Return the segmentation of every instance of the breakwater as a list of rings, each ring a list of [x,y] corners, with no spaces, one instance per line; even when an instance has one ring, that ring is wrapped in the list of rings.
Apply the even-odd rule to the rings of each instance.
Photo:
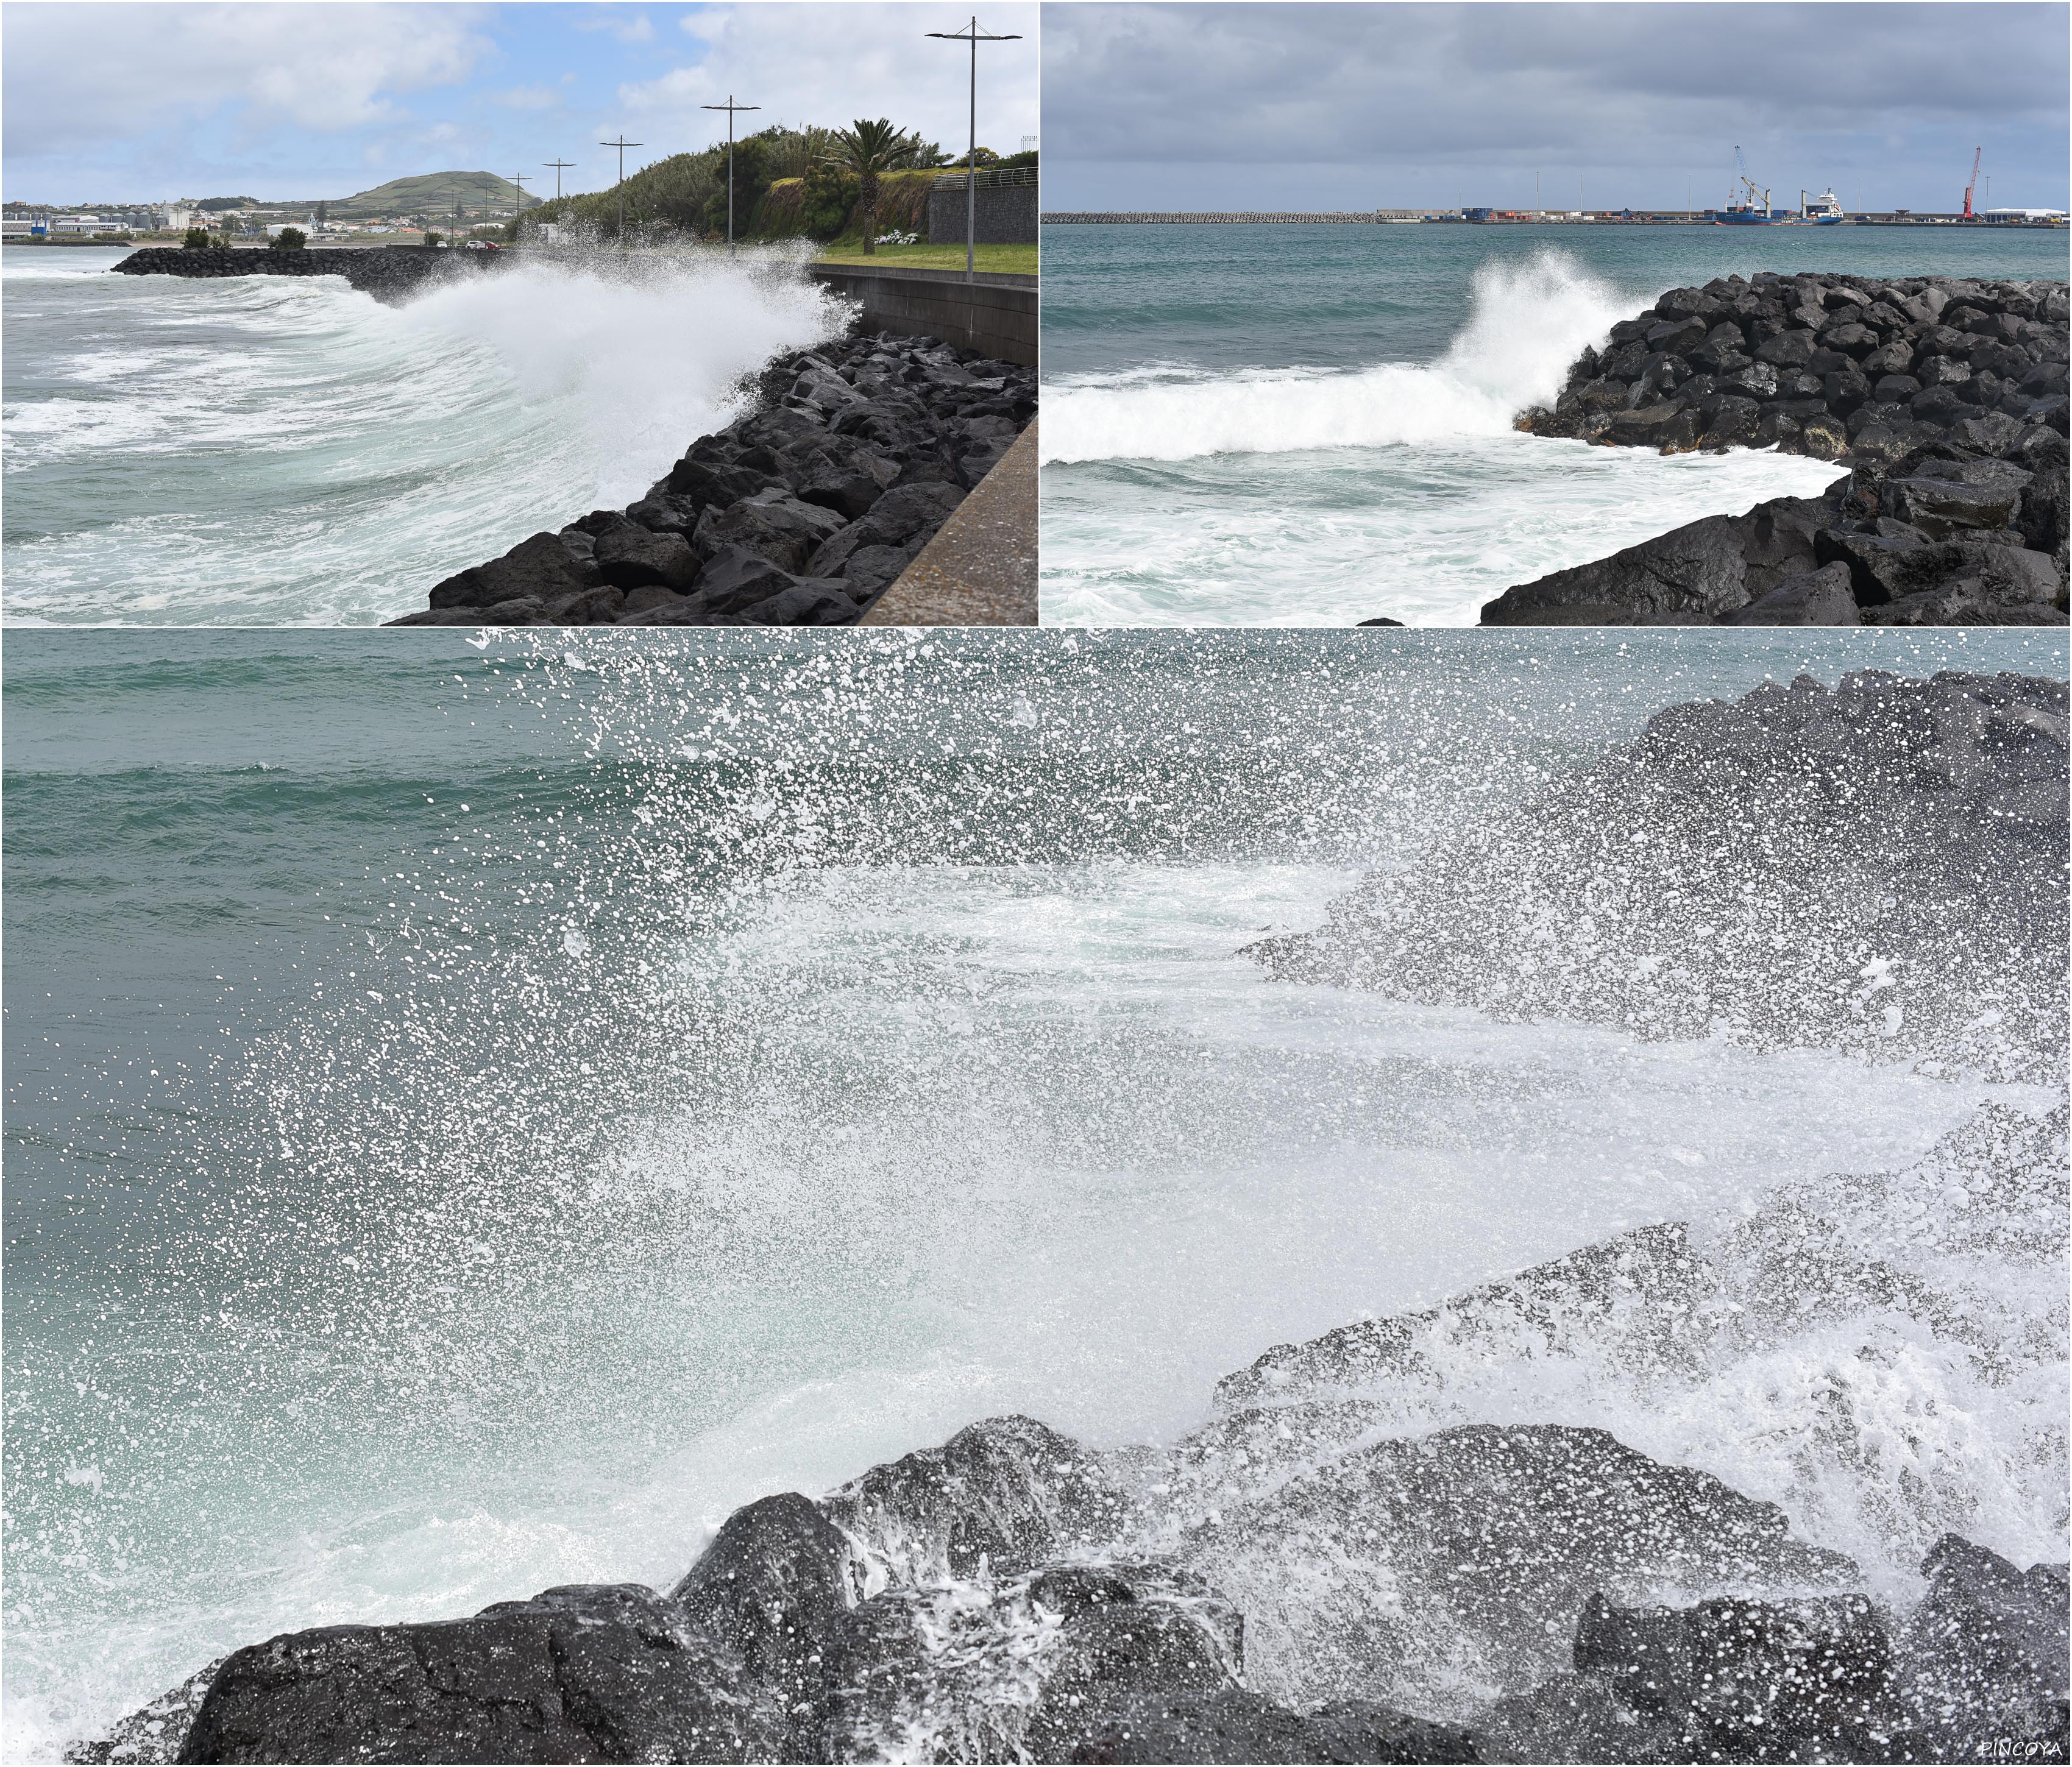
[[[1383,209],[1367,212],[1062,212],[1045,213],[1041,219],[1046,224],[1368,224],[1387,220],[1416,220],[1424,219],[1426,211]]]
[[[1935,277],[1883,280],[1808,273],[1727,278],[1671,291],[1577,359],[1553,405],[1527,410],[1517,425],[1535,434],[1675,453],[1764,447],[1836,462],[1850,471],[1819,497],[1770,499],[1740,516],[1711,516],[1598,561],[1512,587],[1482,609],[1483,623],[2027,624],[2062,623],[2066,611],[2067,296],[2065,283]]]
[[[401,247],[350,251],[142,248],[112,268],[116,273],[208,278],[259,276],[337,276],[376,299],[392,303],[400,302],[438,281],[483,271],[516,260],[512,255],[498,252]]]
[[[1036,411],[1034,370],[956,350],[936,339],[878,335],[780,355],[757,377],[755,407],[716,434],[699,438],[662,479],[624,510],[594,510],[556,532],[537,532],[499,558],[458,573],[431,588],[428,608],[392,625],[848,625],[871,606],[1009,449]]]

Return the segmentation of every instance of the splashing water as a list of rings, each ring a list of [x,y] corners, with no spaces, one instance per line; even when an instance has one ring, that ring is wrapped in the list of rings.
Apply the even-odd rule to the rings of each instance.
[[[1046,623],[1350,623],[1383,614],[1410,623],[1473,623],[1482,602],[1513,584],[1605,554],[1704,515],[1737,512],[1769,496],[1816,493],[1837,476],[1832,465],[1770,453],[1661,457],[1521,436],[1512,421],[1527,405],[1553,399],[1576,355],[1633,310],[1632,298],[1563,253],[1544,249],[1527,260],[1486,261],[1474,272],[1465,324],[1432,360],[1207,369],[1174,363],[1047,377],[1041,445],[1046,464],[1042,589]]]
[[[529,261],[434,286],[402,307],[386,306],[332,277],[198,280],[102,274],[122,253],[82,250],[6,263],[6,618],[47,623],[369,623],[416,609],[438,580],[597,507],[633,500],[697,438],[722,425],[738,405],[740,379],[776,351],[812,344],[846,325],[849,310],[785,259],[645,259],[633,273],[610,260]]]
[[[1256,371],[1204,377],[1153,368],[1122,377],[1124,385],[1060,385],[1049,393],[1040,445],[1046,463],[1122,458],[1179,461],[1222,454],[1258,454],[1344,447],[1368,448],[1507,435],[1519,410],[1555,396],[1574,357],[1625,315],[1618,291],[1558,254],[1544,252],[1525,264],[1486,263],[1475,273],[1470,320],[1441,360],[1429,365],[1387,363],[1351,372]]]
[[[14,960],[62,1001],[10,1025],[10,1198],[9,1334],[7,1750],[27,1760],[168,1687],[224,1649],[302,1625],[448,1616],[565,1581],[673,1580],[734,1506],[775,1490],[817,1491],[987,1414],[1024,1410],[1101,1446],[1174,1439],[1202,1424],[1216,1380],[1273,1345],[1410,1307],[1665,1217],[1726,1236],[1784,1186],[1909,1166],[1994,1102],[2029,1111],[2037,1093],[1809,1049],[1770,1053],[1272,984],[1236,950],[1268,929],[1314,927],[1359,869],[1402,860],[1624,734],[1667,700],[1744,691],[1774,671],[2062,666],[2054,635],[1503,635],[1470,658],[1421,639],[1383,659],[1295,633],[1198,639],[910,633],[637,643],[629,634],[393,645],[278,634],[265,658],[187,646],[150,668],[64,660],[84,635],[23,634],[10,659],[10,791],[49,843],[10,875]],[[1749,1482],[1852,1545],[1907,1468],[1792,1464],[1777,1445],[1846,1354],[1814,1325],[1727,1358],[1671,1412],[1613,1358],[1563,1364],[1562,1409]],[[1968,1414],[1921,1441],[1942,1506],[1999,1544],[2035,1478],[2047,1368],[2011,1395],[1938,1363],[1930,1372]],[[1462,1368],[1405,1424],[1536,1416],[1531,1370]],[[1911,1377],[1901,1362],[1861,1367],[1849,1402],[1881,1431]],[[87,683],[132,738],[77,740]],[[147,952],[148,1001],[97,991]],[[108,830],[145,831],[148,862],[125,873]],[[322,727],[282,712],[330,695]],[[183,1048],[179,1024],[224,1030]]]

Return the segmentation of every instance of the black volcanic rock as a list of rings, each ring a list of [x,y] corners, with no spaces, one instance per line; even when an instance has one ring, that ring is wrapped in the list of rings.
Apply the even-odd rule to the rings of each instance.
[[[388,1626],[339,1626],[285,1635],[234,1653],[218,1668],[176,1759],[182,1762],[388,1761],[425,1762],[741,1761],[776,1759],[784,1736],[776,1703],[749,1679],[742,1663],[702,1641],[667,1603],[644,1586],[625,1585],[552,1589],[528,1601],[496,1604],[470,1620]]]
[[[602,574],[594,562],[586,565],[554,535],[542,532],[532,536],[498,559],[460,572],[435,586],[430,593],[431,609],[486,608],[524,598],[533,598],[545,602],[561,600],[603,581]]]
[[[480,609],[480,623],[737,625],[852,624],[898,577],[1035,415],[1035,371],[955,351],[935,339],[880,335],[849,339],[776,359],[754,379],[760,401],[717,433],[697,439],[668,474],[623,511],[592,511],[561,530],[561,557],[527,542],[502,559],[457,573],[433,590],[430,610],[390,623],[449,625]],[[623,592],[623,601],[580,593],[602,586]]]
[[[1810,274],[1729,280],[1666,294],[1651,313],[1613,329],[1635,340],[1581,356],[1553,407],[1527,412],[1518,425],[1538,434],[1673,452],[1758,446],[1836,461],[1853,470],[1819,499],[1774,499],[1737,518],[1709,517],[1601,560],[1511,588],[1482,609],[1483,624],[1855,623],[1823,586],[1769,601],[1784,580],[1847,561],[1860,621],[1873,623],[2063,623],[2068,606],[2064,451],[2066,299],[2064,285],[1913,279],[1860,286]],[[1899,568],[1904,586],[1866,560],[1858,541],[1877,554],[1889,520],[1913,539],[2003,540],[2033,556],[1994,561],[1967,551],[1925,553]],[[1818,542],[1782,576],[1752,553],[1738,570],[1730,549],[1767,516],[1784,510]],[[1642,335],[1684,339],[1695,300],[1747,319],[1720,318],[1684,355],[1635,356]]]

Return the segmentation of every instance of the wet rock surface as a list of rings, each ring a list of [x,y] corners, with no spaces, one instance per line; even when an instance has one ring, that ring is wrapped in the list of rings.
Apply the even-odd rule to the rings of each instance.
[[[421,248],[297,250],[217,249],[191,251],[179,248],[143,248],[112,267],[114,273],[209,278],[261,276],[337,276],[377,300],[397,305],[437,281],[488,270],[516,260],[515,255],[487,251],[425,249]]]
[[[698,438],[667,475],[623,511],[598,510],[433,586],[426,610],[389,623],[397,625],[568,625],[826,626],[853,624],[898,577],[1020,434],[1037,409],[1034,370],[956,350],[932,338],[880,335],[839,341],[777,358],[757,376],[752,408],[716,434]]]
[[[84,1761],[1897,1761],[2066,1758],[2066,1571],[2017,1564],[1938,1525],[1938,1514],[1975,1521],[1918,1444],[1889,1530],[1898,1580],[1807,1539],[1780,1506],[1595,1429],[1554,1424],[1429,1425],[1484,1389],[1607,1395],[1624,1383],[1628,1416],[1698,1407],[1764,1374],[1776,1322],[1812,1302],[1844,1366],[1868,1366],[1902,1345],[1918,1407],[1960,1404],[1924,1370],[1933,1340],[2018,1383],[2063,1354],[2067,1128],[2064,1107],[2041,1118],[1996,1106],[1907,1170],[1807,1182],[1725,1230],[1659,1223],[1412,1313],[1273,1350],[1218,1387],[1218,1420],[1170,1448],[1096,1452],[1028,1417],[1000,1417],[870,1472],[817,1502],[783,1493],[739,1510],[666,1596],[639,1585],[560,1589],[445,1624],[317,1629],[236,1652],[72,1757]],[[2005,1285],[2029,1271],[2061,1296],[2057,1313],[1990,1327],[1952,1258],[1970,1258]],[[1859,1457],[1867,1444],[1832,1437],[1828,1418],[1777,1418],[1792,1460]],[[1826,1470],[1811,1466],[1793,1507],[1834,1531]],[[2038,1505],[2060,1501],[2051,1456],[2039,1440]],[[1954,1227],[1923,1199],[1967,1196]]]
[[[2066,621],[2067,298],[2065,284],[1937,278],[1869,281],[1808,273],[1729,278],[1668,293],[1648,312],[1614,327],[1605,349],[1585,351],[1554,407],[1527,412],[1519,426],[1540,435],[1679,452],[1771,446],[1849,468],[1820,499],[1772,499],[1739,517],[1709,517],[1599,561],[1513,587],[1483,607],[1483,624],[2056,624]]]
[[[1767,684],[1738,701],[1687,704],[1656,715],[1636,739],[1475,824],[1401,873],[1376,874],[1334,905],[1322,929],[1255,945],[1252,954],[1284,977],[1359,985],[1432,1004],[1468,1005],[1510,1019],[1554,1017],[1618,1025],[1642,1038],[1732,1036],[1763,1044],[1813,1043],[2054,1075],[2062,1070],[2068,706],[2065,684],[2025,676],[1944,674],[1924,681],[1871,671],[1846,676],[1832,689],[1810,677]]]

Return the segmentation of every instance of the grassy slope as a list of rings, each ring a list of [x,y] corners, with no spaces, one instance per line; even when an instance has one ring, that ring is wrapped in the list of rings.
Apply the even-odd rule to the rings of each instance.
[[[965,268],[966,253],[964,245],[879,245],[873,256],[865,257],[857,239],[834,242],[817,253],[818,261],[843,264],[878,264],[905,268],[928,268],[961,272]],[[976,250],[976,269],[982,272],[1038,274],[1038,247],[1034,243],[1024,245],[980,245]]]
[[[329,199],[329,212],[334,220],[388,213],[430,212],[451,209],[454,186],[460,188],[464,209],[479,206],[486,179],[492,204],[508,207],[520,198],[520,188],[499,176],[479,171],[451,171],[396,179],[349,198]],[[539,199],[528,194],[522,197],[524,206],[530,207]]]

